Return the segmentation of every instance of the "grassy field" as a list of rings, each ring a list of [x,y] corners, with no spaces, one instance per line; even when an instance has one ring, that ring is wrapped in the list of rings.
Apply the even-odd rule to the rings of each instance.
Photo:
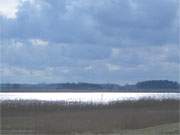
[[[120,134],[125,135],[133,134],[138,135],[145,134],[160,135],[158,134],[177,135],[180,133],[179,128],[179,121],[180,123],[179,114],[180,113],[179,106],[179,100],[154,100],[148,99],[150,100],[127,101],[119,102],[112,102],[109,104],[86,104],[78,102],[77,103],[55,102],[28,101],[1,101],[1,135],[56,135],[63,134],[61,135],[72,134],[85,134],[90,135],[103,134],[116,135]]]

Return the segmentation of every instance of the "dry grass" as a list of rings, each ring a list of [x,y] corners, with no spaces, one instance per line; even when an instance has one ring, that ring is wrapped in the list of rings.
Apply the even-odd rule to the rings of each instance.
[[[112,102],[109,104],[86,104],[78,102],[70,104],[65,102],[52,102],[30,101],[5,101],[1,102],[1,126],[3,131],[16,131],[20,130],[31,131],[47,134],[60,134],[81,133],[85,132],[98,133],[108,133],[123,129],[137,129],[149,127],[158,125],[162,124],[178,122],[180,121],[179,116],[179,100],[150,100],[152,99],[147,100],[141,99],[143,100],[134,101]]]

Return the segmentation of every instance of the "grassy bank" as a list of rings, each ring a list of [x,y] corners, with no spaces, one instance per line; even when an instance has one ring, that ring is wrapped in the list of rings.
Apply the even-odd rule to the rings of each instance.
[[[81,102],[75,102],[71,103],[63,102],[34,101],[18,100],[20,101],[1,101],[1,132],[6,132],[7,135],[9,131],[10,132],[23,132],[21,131],[30,132],[35,132],[38,134],[51,134],[49,135],[58,134],[85,133],[111,133],[119,131],[129,130],[140,129],[151,127],[163,124],[168,124],[175,123],[180,121],[179,116],[180,111],[179,108],[179,100],[159,100],[143,99],[141,100],[133,101],[113,102],[106,104],[96,104],[90,103],[86,104]]]

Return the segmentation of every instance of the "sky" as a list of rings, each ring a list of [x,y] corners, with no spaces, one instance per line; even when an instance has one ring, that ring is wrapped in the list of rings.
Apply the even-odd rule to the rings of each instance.
[[[180,63],[180,54],[178,53],[180,49],[179,42],[179,21],[180,12],[178,0],[89,0],[0,0],[0,49],[1,53],[0,58],[0,74],[2,83],[41,83],[74,82],[109,83],[114,83],[123,84],[146,80],[155,80],[166,79],[175,81],[179,81],[180,71],[179,73]]]

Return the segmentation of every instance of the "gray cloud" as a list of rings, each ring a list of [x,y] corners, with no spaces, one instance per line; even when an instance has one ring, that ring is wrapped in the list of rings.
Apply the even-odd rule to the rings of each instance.
[[[147,0],[105,0],[101,1],[93,0],[38,0],[36,1],[25,1],[20,4],[15,18],[8,18],[0,16],[0,22],[2,27],[1,32],[2,41],[0,46],[2,51],[1,60],[1,71],[4,71],[3,77],[5,81],[33,82],[53,81],[79,81],[102,82],[128,82],[146,79],[167,79],[178,80],[179,65],[178,24],[178,0],[159,0],[155,1]]]
[[[21,39],[38,38],[49,40],[53,42],[90,43],[106,44],[107,43],[116,44],[118,45],[122,43],[131,42],[137,42],[134,44],[146,44],[157,45],[167,43],[177,43],[178,38],[176,33],[178,33],[176,24],[178,10],[177,1],[173,0],[164,0],[152,1],[148,0],[144,1],[130,0],[124,1],[118,0],[92,1],[84,0],[86,1],[79,0],[75,1],[63,0],[59,1],[59,0],[41,0],[33,2],[26,1],[21,4],[17,13],[17,18],[13,20],[12,19],[8,21],[5,18],[5,32],[4,36],[8,38],[19,38]]]

